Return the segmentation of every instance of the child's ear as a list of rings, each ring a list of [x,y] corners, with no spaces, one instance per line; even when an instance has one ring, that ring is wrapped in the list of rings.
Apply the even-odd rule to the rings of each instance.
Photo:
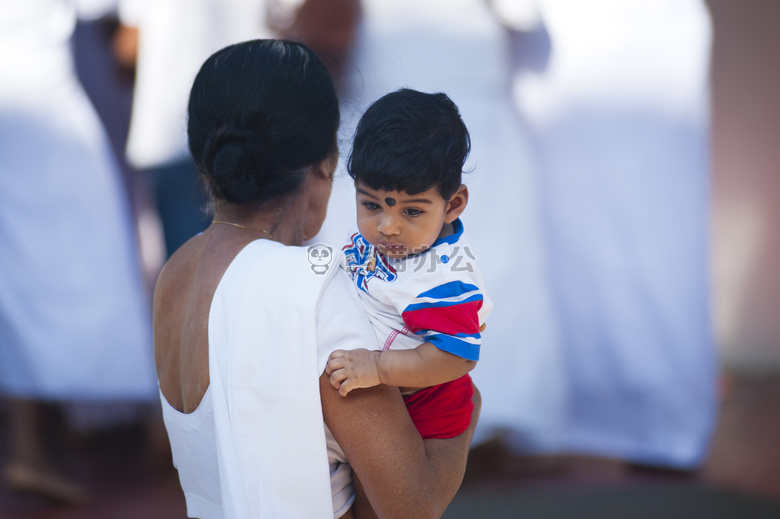
[[[461,216],[467,205],[469,196],[468,188],[464,185],[461,185],[453,196],[449,199],[445,214],[445,223],[451,223]]]

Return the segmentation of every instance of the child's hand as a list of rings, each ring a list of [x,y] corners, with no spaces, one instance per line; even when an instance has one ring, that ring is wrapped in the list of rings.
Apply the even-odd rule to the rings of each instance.
[[[353,350],[336,350],[330,356],[324,371],[330,376],[330,381],[334,388],[338,389],[341,396],[346,396],[352,389],[372,387],[381,384],[378,366],[380,352],[360,348]]]

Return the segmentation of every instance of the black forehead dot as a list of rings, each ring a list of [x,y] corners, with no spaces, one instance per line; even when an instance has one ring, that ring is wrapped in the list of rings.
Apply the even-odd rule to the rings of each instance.
[[[394,198],[390,197],[386,197],[385,200],[386,204],[391,207],[395,205],[396,204],[396,200]]]

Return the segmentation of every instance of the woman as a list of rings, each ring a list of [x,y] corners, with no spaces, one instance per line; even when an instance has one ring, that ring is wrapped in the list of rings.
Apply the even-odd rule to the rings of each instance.
[[[335,348],[376,347],[372,332],[346,277],[338,275],[331,249],[316,247],[311,258],[301,242],[316,235],[324,220],[337,160],[338,103],[332,82],[320,59],[302,44],[272,40],[256,40],[227,47],[208,59],[195,79],[189,103],[188,144],[214,203],[214,220],[207,230],[184,244],[167,263],[157,284],[154,305],[155,355],[166,422],[190,517],[331,517],[360,517],[440,517],[461,482],[474,423],[465,434],[450,440],[420,440],[397,389],[381,386],[342,399],[323,374],[326,358]],[[354,469],[357,494],[355,502],[348,467],[331,454],[329,473],[322,417]]]

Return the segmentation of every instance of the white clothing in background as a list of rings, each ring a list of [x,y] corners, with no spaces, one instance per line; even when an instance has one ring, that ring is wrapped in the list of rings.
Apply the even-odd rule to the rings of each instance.
[[[210,55],[227,45],[251,39],[271,37],[271,33],[266,27],[266,0],[119,0],[119,18],[127,25],[139,27],[139,45],[133,106],[127,146],[127,157],[132,166],[141,169],[151,168],[189,159],[186,129],[186,110],[190,89],[195,76],[203,63]]]
[[[713,427],[716,404],[716,363],[710,314],[709,255],[709,64],[712,26],[703,0],[537,0],[537,6],[550,46],[546,67],[538,72],[518,68],[515,79],[515,100],[533,138],[550,273],[561,330],[569,392],[562,446],[567,451],[604,455],[652,464],[692,468],[703,461]],[[528,51],[518,39],[520,56]],[[536,64],[540,56],[524,56]]]
[[[126,197],[103,127],[76,77],[68,44],[76,21],[73,2],[54,0],[27,0],[0,3],[0,244],[0,392],[24,398],[85,401],[152,400],[156,393],[156,379],[152,358],[151,313],[140,273],[139,260]]]

